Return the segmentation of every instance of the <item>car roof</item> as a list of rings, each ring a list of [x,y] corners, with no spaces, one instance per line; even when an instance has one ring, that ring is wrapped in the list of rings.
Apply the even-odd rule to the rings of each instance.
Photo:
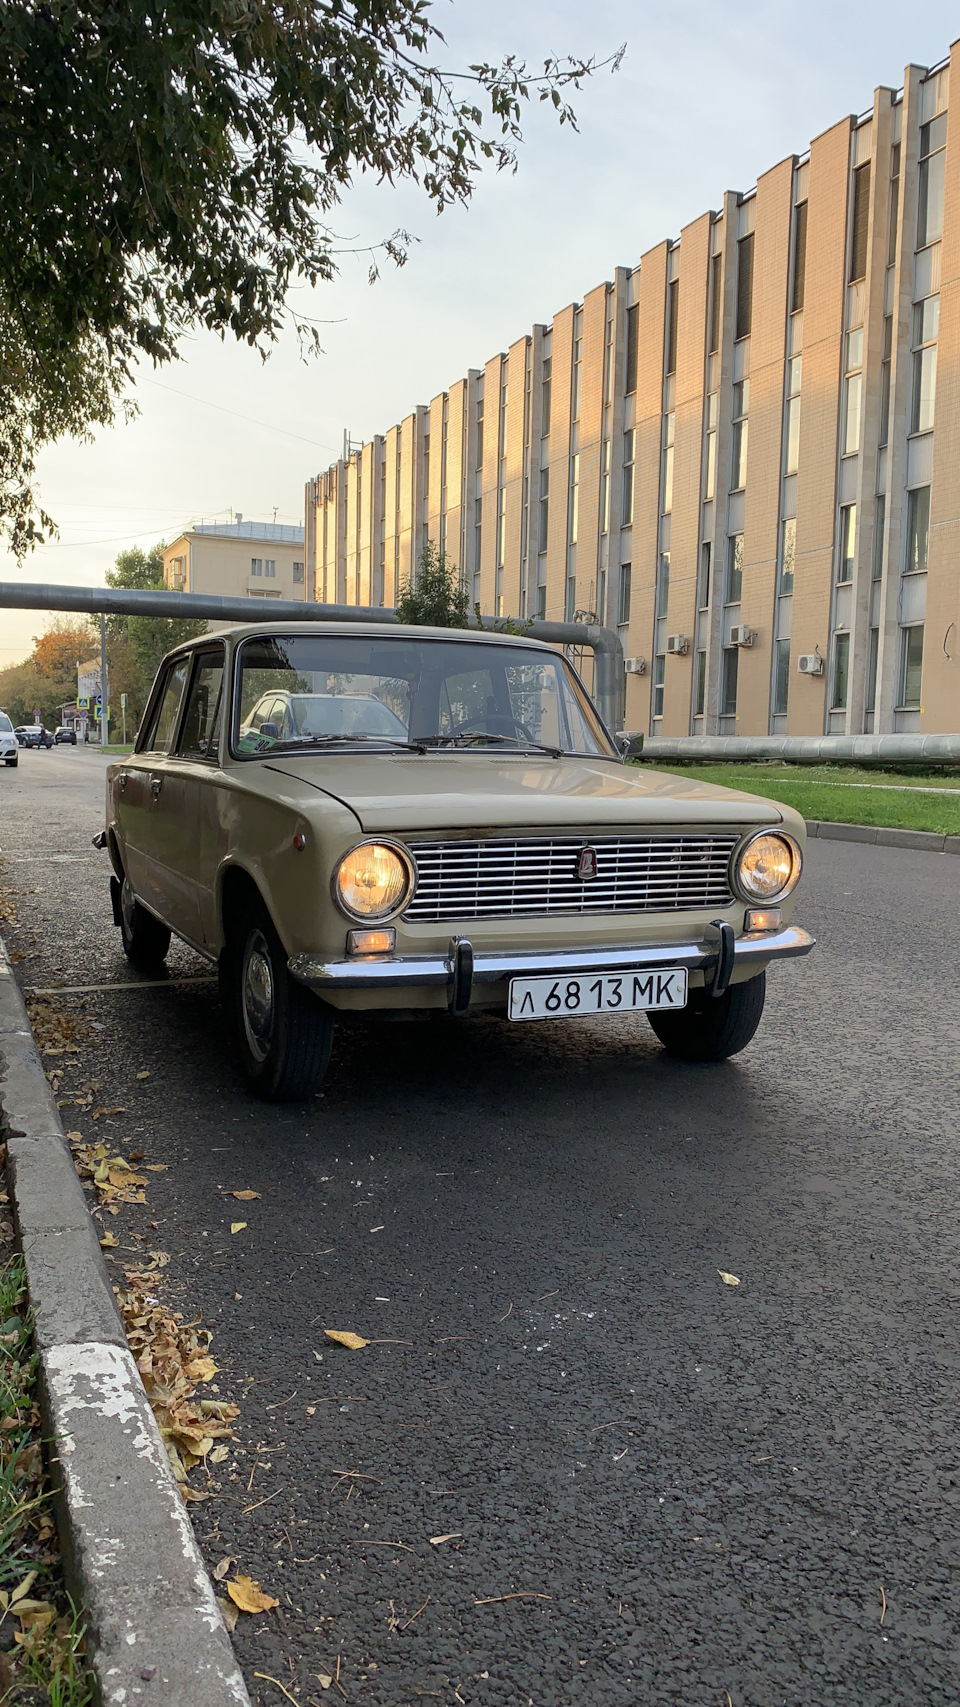
[[[497,645],[521,645],[557,656],[555,647],[524,634],[510,634],[478,629],[457,629],[383,623],[342,621],[290,621],[273,623],[263,620],[248,623],[219,627],[176,648],[171,649],[171,653],[195,648],[215,639],[224,639],[236,642],[260,633],[286,637],[308,636],[315,633],[355,637],[377,637],[396,640],[410,639],[429,639]]]

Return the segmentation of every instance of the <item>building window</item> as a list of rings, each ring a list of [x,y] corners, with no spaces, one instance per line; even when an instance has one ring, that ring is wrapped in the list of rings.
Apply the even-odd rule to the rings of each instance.
[[[639,305],[633,305],[627,309],[626,324],[625,394],[630,394],[636,391],[638,374],[638,329]]]
[[[735,647],[724,649],[721,654],[722,663],[721,674],[721,689],[720,712],[722,716],[736,717],[737,707],[738,670],[739,660],[739,649]]]
[[[799,460],[800,409],[800,395],[802,371],[802,356],[796,356],[789,360],[787,370],[787,397],[785,431],[785,449],[784,472],[789,475],[797,472]]]
[[[787,714],[788,706],[790,653],[790,639],[779,639],[775,643],[773,709],[775,715]]]
[[[571,391],[571,417],[573,421],[578,421],[580,416],[581,396],[582,348],[582,337],[578,335],[574,339],[573,348],[572,386]]]
[[[722,297],[722,256],[718,253],[711,258],[710,269],[710,296],[708,353],[714,353],[719,349],[721,321]]]
[[[475,404],[475,423],[476,443],[475,466],[478,470],[482,469],[484,446],[484,402],[481,397]]]
[[[474,549],[473,558],[474,590],[475,598],[479,597],[482,545],[482,497],[478,496],[475,501],[474,512]]]
[[[293,584],[302,584],[304,580],[304,563],[301,561],[294,561],[292,567]]]
[[[497,556],[496,565],[499,570],[503,568],[505,557],[506,527],[505,498],[505,490],[500,486],[497,496]]]
[[[655,598],[655,617],[659,619],[667,616],[669,597],[670,563],[670,552],[662,552],[659,558]]]
[[[871,162],[867,161],[854,171],[854,187],[849,282],[853,282],[864,278],[867,270],[870,190],[871,180]]]
[[[728,537],[727,548],[726,581],[724,603],[729,604],[737,604],[741,601],[744,540],[742,532]]]
[[[803,309],[805,294],[806,245],[807,233],[807,213],[808,205],[806,201],[795,206],[793,218],[793,273],[791,295],[791,312],[797,312]]]
[[[852,581],[854,572],[857,506],[853,504],[840,509],[839,546],[837,572],[837,584],[844,584]]]
[[[919,624],[902,629],[900,683],[900,708],[912,710],[919,709],[921,705],[921,686],[924,636],[924,624]]]
[[[653,678],[652,715],[654,719],[662,718],[664,702],[665,670],[665,655],[657,654],[654,659]]]
[[[539,473],[538,530],[538,551],[542,553],[546,552],[548,545],[549,507],[549,468],[542,468]]]
[[[611,446],[609,440],[605,440],[602,445],[601,452],[600,509],[601,534],[605,534],[609,531],[610,521],[610,478]]]
[[[781,538],[781,564],[779,592],[781,596],[791,596],[794,588],[796,537],[796,518],[789,518],[782,521]]]
[[[933,428],[937,370],[937,345],[940,299],[938,294],[929,297],[915,305],[913,320],[913,388],[910,431],[914,433],[929,431]]]
[[[578,539],[579,513],[579,473],[580,457],[578,452],[570,457],[570,475],[568,513],[569,526],[568,531],[568,539],[570,544],[576,544]]]
[[[930,486],[912,489],[908,492],[905,573],[925,573],[927,569],[930,509]]]
[[[635,432],[632,428],[625,431],[623,437],[623,459],[621,509],[621,526],[633,525],[634,494]]]
[[[859,450],[860,435],[861,374],[857,373],[848,376],[845,381],[842,447],[842,455],[856,454]]]
[[[718,406],[718,393],[714,392],[708,395],[706,402],[706,435],[704,479],[704,498],[709,501],[715,497],[717,442]]]
[[[704,611],[709,607],[711,574],[712,552],[711,541],[701,542],[698,571],[697,590],[697,608]]]
[[[541,584],[537,588],[537,619],[543,621],[546,617],[546,594],[547,590],[545,585]]]
[[[733,384],[733,424],[732,449],[731,490],[743,489],[746,485],[747,465],[749,396],[749,380],[745,379]]]
[[[566,578],[565,599],[565,622],[573,622],[576,610],[576,575],[571,575]]]
[[[834,653],[833,689],[831,703],[831,710],[846,710],[848,701],[850,645],[850,636],[848,632],[840,632],[835,635]]]
[[[661,507],[663,514],[669,514],[672,510],[674,460],[675,414],[672,410],[664,416],[664,441]]]
[[[882,578],[884,557],[885,507],[885,495],[879,495],[876,500],[872,564],[872,579],[879,582]]]
[[[879,443],[882,447],[888,443],[891,388],[892,335],[893,321],[892,315],[886,315],[883,324],[883,357],[881,369],[880,417],[879,422]]]
[[[263,570],[264,576],[268,578],[276,578],[276,561],[268,559],[264,561]]]
[[[879,636],[879,629],[873,626],[868,633],[868,642],[866,680],[865,711],[873,713],[876,709],[876,693],[878,666]]]
[[[892,265],[896,262],[898,227],[900,175],[901,143],[894,144],[891,153],[891,167],[889,201],[888,228],[887,264]]]
[[[541,381],[541,437],[548,437],[550,433],[551,421],[552,379],[552,358],[548,356],[543,358]]]
[[[705,705],[706,672],[707,656],[706,650],[699,650],[696,655],[695,676],[694,715],[699,717],[704,715]]]
[[[920,161],[918,187],[918,249],[942,238],[945,177],[945,151],[947,115],[944,113],[920,128]]]
[[[621,565],[619,575],[618,602],[618,625],[622,627],[628,625],[630,620],[631,594],[631,565],[628,563]]]
[[[738,340],[749,335],[752,322],[753,270],[754,252],[754,235],[751,233],[738,241],[738,265],[735,337]]]
[[[675,373],[677,362],[679,288],[679,280],[673,280],[668,284],[667,293],[666,340],[666,360],[665,371],[667,375]]]

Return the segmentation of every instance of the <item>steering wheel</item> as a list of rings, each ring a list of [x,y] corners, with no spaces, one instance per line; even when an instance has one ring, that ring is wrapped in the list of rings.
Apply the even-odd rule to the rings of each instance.
[[[491,712],[482,716],[461,724],[453,732],[454,737],[461,734],[494,735],[503,735],[528,742],[534,742],[534,737],[526,726],[510,715]]]

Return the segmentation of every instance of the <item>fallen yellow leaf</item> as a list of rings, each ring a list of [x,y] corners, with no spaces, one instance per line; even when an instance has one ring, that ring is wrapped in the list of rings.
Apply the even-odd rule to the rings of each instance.
[[[142,1070],[136,1074],[137,1081],[141,1081],[147,1079],[151,1076],[150,1070]]]
[[[456,1538],[462,1538],[462,1532],[452,1532],[452,1533],[440,1535],[429,1539],[431,1545],[437,1546]]]
[[[185,1372],[191,1380],[205,1382],[211,1380],[217,1371],[217,1367],[213,1359],[209,1357],[198,1357],[185,1364]]]
[[[234,1603],[240,1610],[251,1614],[269,1610],[277,1606],[279,1601],[264,1592],[258,1583],[247,1576],[240,1575],[226,1583],[227,1592]]]
[[[333,1680],[332,1676],[328,1674],[316,1674],[319,1683],[322,1689],[326,1691],[332,1686]]]
[[[118,1247],[119,1241],[114,1235],[107,1233],[100,1241],[101,1248],[105,1249]]]
[[[230,1193],[235,1199],[243,1201],[250,1201],[257,1199],[262,1195],[258,1192],[253,1190],[238,1190]]]
[[[231,1234],[236,1234],[240,1231],[246,1228],[248,1224],[244,1221],[239,1221],[231,1223]]]
[[[740,1281],[739,1277],[725,1271],[719,1270],[718,1272],[724,1284],[735,1287],[739,1285]]]
[[[358,1335],[349,1331],[331,1330],[324,1330],[326,1337],[332,1341],[349,1349],[357,1350],[366,1347],[370,1342]]]
[[[235,1630],[239,1615],[236,1606],[229,1601],[217,1596],[217,1605],[228,1631],[232,1634]]]

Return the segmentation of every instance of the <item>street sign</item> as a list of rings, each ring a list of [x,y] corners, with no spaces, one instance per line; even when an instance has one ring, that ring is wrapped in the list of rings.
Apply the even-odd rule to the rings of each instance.
[[[126,692],[122,692],[120,697],[121,707],[126,710],[128,702],[128,696]]]
[[[89,696],[79,696],[77,700],[77,710],[85,712],[89,710],[90,703]]]

